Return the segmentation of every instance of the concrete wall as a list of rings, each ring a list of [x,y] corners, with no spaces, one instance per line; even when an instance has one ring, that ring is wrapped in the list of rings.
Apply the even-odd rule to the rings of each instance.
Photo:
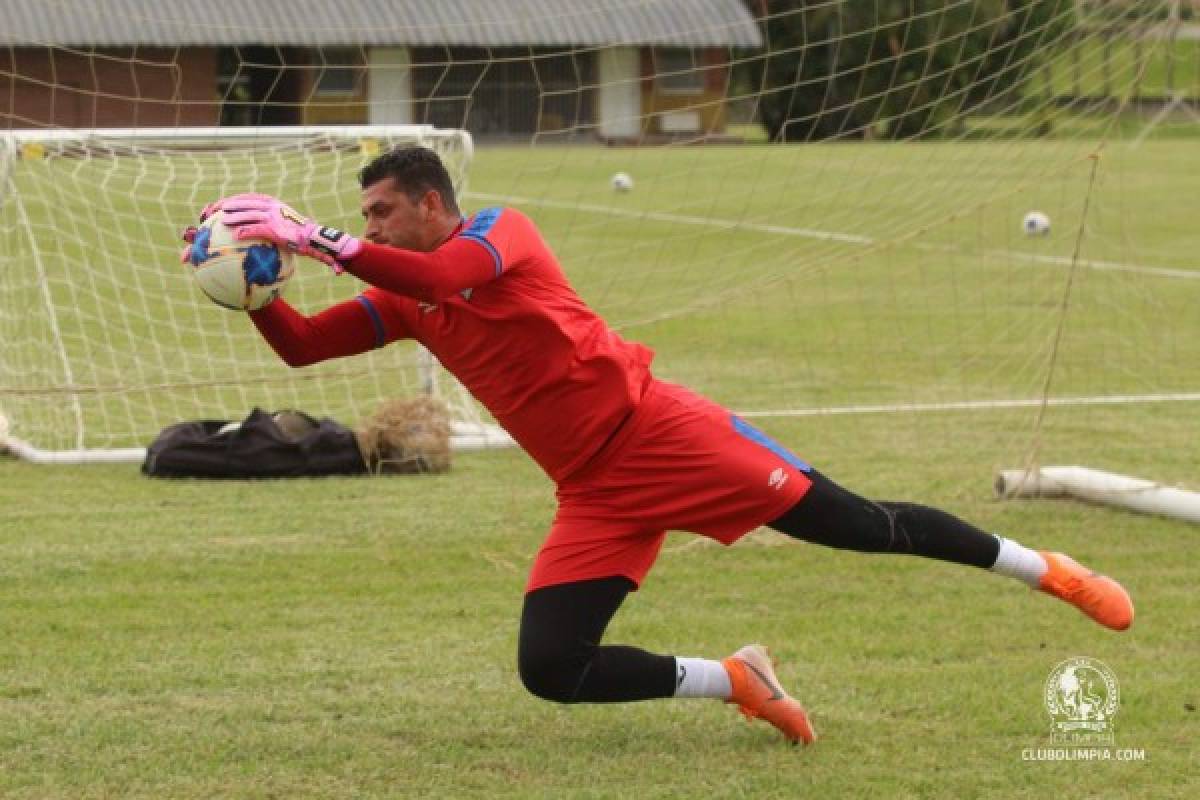
[[[369,123],[374,124],[410,124],[413,120],[413,100],[411,58],[408,48],[398,47],[377,47],[371,49],[369,56],[368,93]]]
[[[598,52],[597,134],[603,140],[622,140],[637,137],[641,131],[642,93],[640,84],[641,68],[638,49],[633,47],[616,47],[603,49]]]

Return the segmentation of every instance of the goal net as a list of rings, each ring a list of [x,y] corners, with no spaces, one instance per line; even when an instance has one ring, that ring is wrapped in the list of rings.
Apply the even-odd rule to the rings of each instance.
[[[201,294],[178,257],[181,231],[211,199],[250,189],[288,198],[317,218],[354,230],[359,212],[355,187],[358,169],[384,148],[413,144],[437,150],[462,192],[472,152],[469,133],[420,125],[388,126],[14,130],[0,134],[0,185],[4,194],[0,230],[0,370],[4,396],[0,407],[17,438],[57,461],[138,459],[138,448],[164,426],[183,419],[241,417],[253,407],[309,409],[353,423],[386,398],[429,392],[444,398],[454,418],[454,442],[458,448],[501,446],[509,441],[423,349],[414,346],[387,348],[352,361],[301,372],[285,369],[242,314],[223,313]],[[312,274],[289,285],[288,299],[300,308],[317,310],[362,290],[354,281],[319,280]]]
[[[51,33],[15,15],[0,68],[0,113],[8,130],[0,212],[0,405],[16,435],[47,448],[135,446],[169,421],[281,405],[354,419],[380,398],[414,390],[422,381],[414,350],[402,346],[298,372],[283,368],[239,316],[211,307],[174,265],[177,229],[206,201],[229,190],[277,193],[322,222],[357,229],[356,170],[386,135],[311,133],[313,126],[408,125],[470,134],[475,144],[464,208],[512,205],[533,216],[581,295],[626,336],[653,346],[660,377],[687,383],[780,434],[816,463],[836,462],[847,444],[876,458],[883,473],[969,463],[976,472],[1034,462],[1100,464],[1174,483],[1195,480],[1186,459],[1163,458],[1197,413],[1200,282],[1190,201],[1188,142],[1199,132],[1200,37],[1192,1],[1024,0],[898,3],[879,0],[648,0],[447,2],[435,16],[423,4],[397,3],[383,19],[365,2],[341,2],[336,20],[309,21],[271,0],[241,7],[236,27],[190,4],[147,1],[118,37],[90,3],[44,0],[78,29]],[[361,288],[312,268],[293,281],[288,300],[310,310]],[[189,146],[112,136],[109,128],[220,129]],[[1031,210],[1045,214],[1050,231],[1028,236],[1022,221]]]

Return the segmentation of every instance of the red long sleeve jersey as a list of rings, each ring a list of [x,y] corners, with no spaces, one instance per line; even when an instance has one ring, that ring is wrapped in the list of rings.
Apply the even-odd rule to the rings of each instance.
[[[512,208],[487,208],[464,222],[447,241],[430,254],[365,243],[363,251],[346,268],[372,286],[363,295],[306,318],[280,299],[250,315],[265,338],[286,362],[295,367],[358,353],[404,338],[417,339],[439,359],[555,481],[561,481],[585,464],[603,445],[641,399],[650,381],[651,349],[622,339],[578,297],[532,221]]]

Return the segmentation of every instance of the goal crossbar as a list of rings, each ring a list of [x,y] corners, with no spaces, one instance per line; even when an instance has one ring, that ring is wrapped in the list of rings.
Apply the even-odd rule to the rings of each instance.
[[[200,206],[216,197],[249,190],[275,194],[330,224],[349,226],[358,215],[355,177],[363,165],[383,150],[403,143],[430,147],[443,157],[458,192],[463,194],[474,147],[468,131],[425,125],[338,125],[326,126],[214,127],[8,130],[0,133],[0,413],[7,417],[7,451],[36,463],[101,463],[143,459],[145,446],[160,429],[185,419],[240,418],[253,407],[293,407],[350,422],[382,401],[407,394],[434,393],[448,405],[453,419],[452,447],[463,450],[512,445],[512,441],[422,347],[395,346],[365,354],[356,369],[293,377],[243,320],[206,302],[178,264],[178,233]],[[361,284],[314,275],[291,283],[288,299],[309,314],[361,291]]]

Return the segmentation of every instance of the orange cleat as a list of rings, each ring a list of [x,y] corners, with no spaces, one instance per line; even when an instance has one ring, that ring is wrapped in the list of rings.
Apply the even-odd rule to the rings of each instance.
[[[1109,577],[1092,572],[1064,554],[1041,551],[1040,555],[1046,560],[1049,569],[1040,579],[1040,589],[1072,604],[1100,624],[1115,630],[1125,630],[1131,626],[1134,616],[1134,608],[1129,595],[1121,585]]]
[[[740,712],[750,719],[760,718],[777,727],[792,744],[802,742],[807,745],[815,741],[816,737],[803,707],[783,690],[776,677],[766,648],[761,645],[754,644],[743,647],[722,662],[729,675],[733,691],[729,702],[738,704]]]

